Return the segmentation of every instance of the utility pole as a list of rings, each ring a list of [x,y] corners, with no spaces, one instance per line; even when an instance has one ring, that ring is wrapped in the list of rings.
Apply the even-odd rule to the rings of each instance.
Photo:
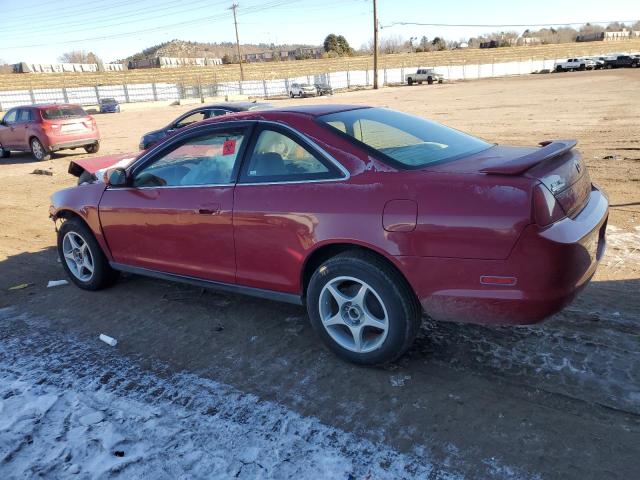
[[[377,7],[377,0],[373,0],[373,11],[374,33],[374,46],[373,77],[373,88],[378,90],[378,30]]]
[[[236,14],[236,10],[239,5],[234,3],[229,9],[233,11],[236,38],[237,48],[237,52],[239,61],[240,71],[240,78],[242,82],[244,79],[242,61],[239,38],[237,22]]]

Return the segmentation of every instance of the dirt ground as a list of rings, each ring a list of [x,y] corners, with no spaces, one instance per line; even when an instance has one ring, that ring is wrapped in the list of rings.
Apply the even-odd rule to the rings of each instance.
[[[151,371],[159,364],[172,371],[193,374],[281,404],[305,416],[313,416],[330,426],[425,458],[469,478],[636,478],[640,468],[640,126],[640,71],[634,69],[529,76],[429,86],[400,87],[344,93],[328,98],[276,101],[277,105],[328,102],[379,105],[425,116],[494,142],[527,145],[550,139],[576,138],[594,181],[608,193],[611,205],[607,252],[592,283],[571,306],[538,327],[498,328],[435,322],[426,317],[417,344],[397,364],[381,369],[362,369],[339,361],[319,344],[301,307],[211,292],[129,275],[104,293],[88,293],[71,286],[46,289],[47,280],[65,278],[57,259],[53,226],[47,217],[50,194],[59,189],[74,185],[76,179],[66,173],[69,159],[86,155],[73,152],[59,153],[51,161],[36,163],[27,153],[0,160],[0,307],[11,307],[33,318],[46,318],[48,328],[91,341],[103,331],[119,339],[118,354]],[[193,105],[167,106],[124,105],[122,114],[95,115],[103,138],[100,154],[135,152],[142,133],[166,124]],[[16,329],[3,328],[2,336],[29,335],[16,319]],[[53,176],[31,175],[36,168],[50,170]],[[22,290],[7,290],[23,282],[31,285]],[[37,344],[34,351],[46,356],[48,349]],[[106,361],[99,367],[108,372],[111,365]]]

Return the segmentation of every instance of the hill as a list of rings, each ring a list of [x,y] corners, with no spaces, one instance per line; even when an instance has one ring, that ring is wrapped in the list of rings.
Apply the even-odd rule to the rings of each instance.
[[[226,55],[233,56],[237,53],[236,43],[230,42],[212,43],[194,42],[175,39],[170,41],[155,45],[119,61],[121,62],[136,61],[148,58],[161,57],[195,58],[199,57],[221,58]],[[309,45],[297,44],[288,44],[280,45],[260,43],[261,44],[241,44],[241,49],[243,54],[254,53],[259,53],[269,51],[280,51],[293,50],[300,47],[309,47]]]

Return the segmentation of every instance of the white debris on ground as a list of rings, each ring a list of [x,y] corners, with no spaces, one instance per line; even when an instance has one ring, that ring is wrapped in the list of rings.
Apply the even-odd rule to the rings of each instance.
[[[10,309],[0,309],[0,434],[0,478],[66,477],[77,474],[82,478],[203,478],[390,479],[413,478],[454,479],[464,478],[451,467],[433,464],[425,453],[427,449],[416,445],[415,454],[402,454],[383,444],[377,444],[323,424],[315,418],[302,416],[280,405],[191,374],[149,373],[113,350],[99,348],[96,342],[72,338],[49,328],[45,319],[15,313]],[[530,478],[520,473],[514,477],[498,473],[496,478]]]
[[[100,334],[99,337],[100,340],[109,345],[113,347],[115,347],[117,344],[117,340],[109,336],[104,334]]]
[[[47,285],[47,289],[48,288],[59,286],[63,286],[68,284],[68,281],[66,280],[50,280]]]
[[[640,226],[636,226],[633,230],[624,230],[613,225],[608,225],[606,234],[607,250],[602,261],[603,266],[614,272],[630,265],[640,265]]]

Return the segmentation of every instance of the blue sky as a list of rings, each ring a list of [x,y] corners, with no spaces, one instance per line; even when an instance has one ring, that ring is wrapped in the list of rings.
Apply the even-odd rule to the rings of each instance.
[[[231,13],[228,9],[233,0],[39,0],[0,0],[0,59],[12,63],[20,61],[39,62],[55,62],[64,51],[75,50],[95,51],[105,61],[123,58],[155,44],[175,38],[186,40],[215,42],[235,40]],[[411,22],[461,24],[510,24],[563,23],[589,21],[640,20],[640,0],[539,0],[535,1],[489,0],[428,1],[424,0],[378,0],[379,19],[382,26],[397,22]],[[320,44],[328,33],[343,34],[354,48],[358,48],[372,37],[372,0],[236,0],[239,4],[239,26],[241,43],[296,43]],[[448,39],[457,40],[500,29],[495,28],[458,27],[395,26],[381,29],[381,36],[398,35],[405,38],[442,36]],[[511,28],[521,31],[525,28]]]

